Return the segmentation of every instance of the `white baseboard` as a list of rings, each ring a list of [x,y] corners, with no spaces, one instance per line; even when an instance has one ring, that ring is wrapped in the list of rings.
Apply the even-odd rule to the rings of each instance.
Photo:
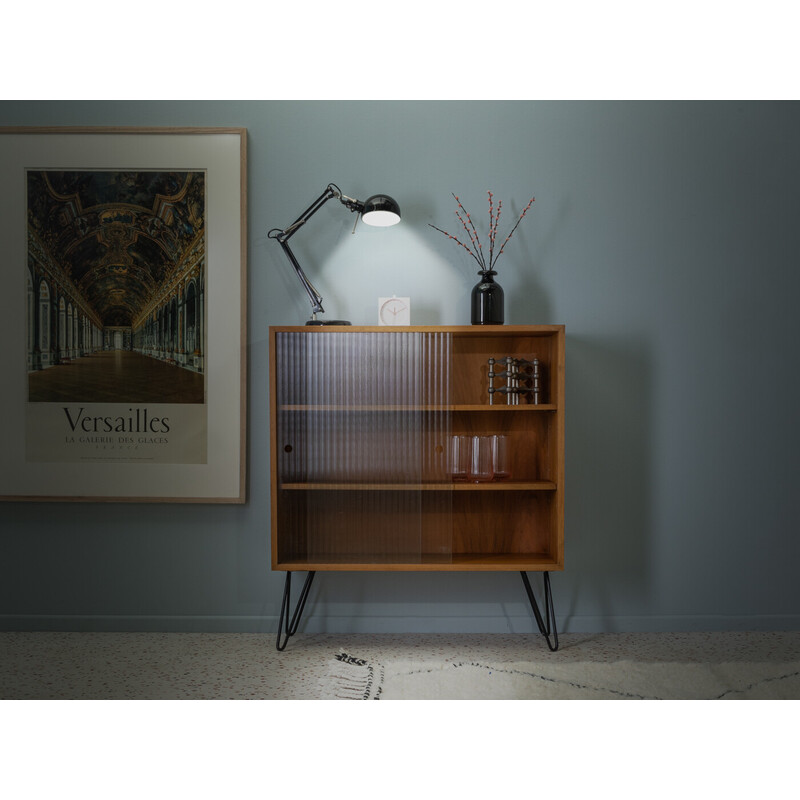
[[[0,631],[158,632],[276,633],[278,621],[277,616],[172,616],[122,615],[0,615]],[[533,633],[538,632],[532,614],[510,616],[506,615],[429,617],[419,616],[326,616],[312,614],[301,620],[300,633]],[[655,616],[571,616],[563,618],[556,614],[558,633],[671,632],[713,631],[761,631],[800,630],[800,615],[753,615],[737,616],[715,615]]]

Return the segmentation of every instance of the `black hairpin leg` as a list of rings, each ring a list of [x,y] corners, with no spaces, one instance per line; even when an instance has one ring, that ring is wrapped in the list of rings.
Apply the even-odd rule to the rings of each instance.
[[[555,616],[548,571],[543,573],[544,583],[546,624],[543,619],[534,595],[526,572],[522,571],[521,574],[525,587],[539,630],[544,636],[551,651],[556,651],[559,645],[556,627]],[[550,638],[552,632],[553,642]]]
[[[301,615],[308,596],[309,590],[315,574],[315,571],[309,571],[299,597],[294,613],[289,622],[289,613],[291,580],[292,572],[287,570],[286,575],[284,593],[281,608],[276,645],[278,651],[283,651],[288,643],[288,639],[296,633]],[[283,643],[280,642],[283,634]]]

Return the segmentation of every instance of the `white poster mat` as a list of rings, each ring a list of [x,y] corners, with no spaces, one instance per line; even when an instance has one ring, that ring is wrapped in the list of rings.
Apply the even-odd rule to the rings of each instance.
[[[245,132],[241,129],[169,129],[159,130],[103,129],[69,132],[46,128],[46,132],[4,129],[0,130],[0,312],[2,392],[0,396],[0,495],[4,499],[114,500],[210,502],[244,502],[245,358]],[[207,464],[119,463],[41,463],[26,461],[27,368],[26,361],[27,248],[26,169],[206,171],[207,179],[206,235],[207,375]]]

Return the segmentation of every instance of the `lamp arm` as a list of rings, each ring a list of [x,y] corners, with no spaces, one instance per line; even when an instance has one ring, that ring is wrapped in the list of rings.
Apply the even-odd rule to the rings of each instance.
[[[273,229],[268,232],[268,237],[276,239],[286,254],[298,277],[309,296],[312,306],[312,317],[318,313],[323,313],[322,297],[308,279],[302,269],[288,245],[288,240],[329,200],[335,197],[352,211],[363,211],[363,204],[358,201],[343,195],[336,185],[332,183],[327,186],[325,190],[294,222],[285,229]]]
[[[325,313],[322,304],[322,297],[308,279],[296,259],[285,239],[278,237],[272,237],[277,239],[288,258],[307,293],[311,301],[312,309],[312,318],[318,313]]]

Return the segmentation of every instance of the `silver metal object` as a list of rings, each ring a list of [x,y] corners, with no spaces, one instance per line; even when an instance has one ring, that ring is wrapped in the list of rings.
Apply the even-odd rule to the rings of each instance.
[[[526,359],[507,356],[496,359],[488,358],[489,369],[488,374],[489,381],[488,390],[490,406],[494,404],[494,398],[496,394],[506,394],[506,405],[519,405],[520,394],[530,396],[530,402],[535,405],[541,404],[543,398],[542,383],[542,367],[538,358]],[[505,378],[505,386],[495,387],[494,378]],[[494,366],[501,362],[506,368],[502,371],[496,371]]]

